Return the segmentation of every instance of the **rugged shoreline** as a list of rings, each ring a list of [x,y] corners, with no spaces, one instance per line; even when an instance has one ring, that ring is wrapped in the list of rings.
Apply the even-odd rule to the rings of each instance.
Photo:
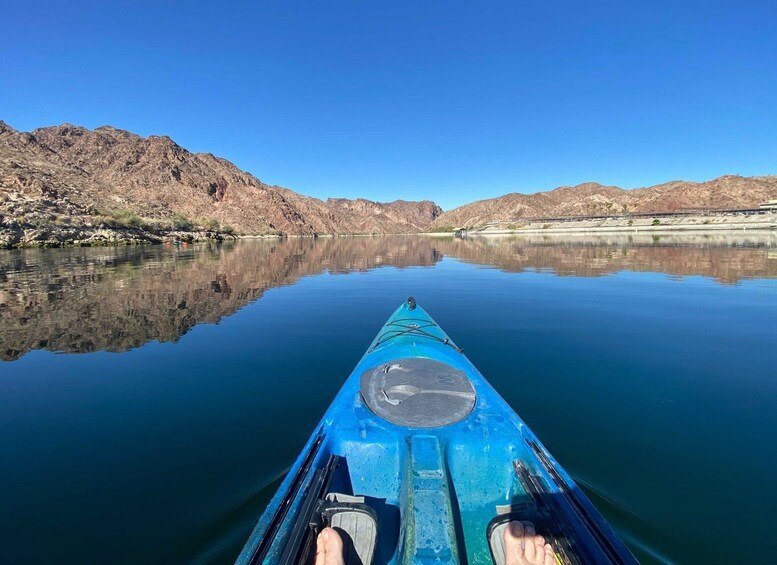
[[[182,242],[231,241],[242,239],[284,239],[307,238],[344,238],[418,235],[418,232],[387,234],[374,233],[324,234],[301,235],[297,234],[236,234],[231,231],[226,232],[203,230],[151,230],[143,228],[76,226],[59,226],[55,225],[43,227],[29,226],[22,226],[16,223],[3,225],[0,217],[0,250],[71,247],[114,247]]]
[[[15,222],[0,225],[0,249],[67,247],[119,246],[146,244],[158,244],[168,242],[222,241],[236,239],[235,235],[219,231],[197,230],[192,231],[172,230],[152,230],[135,227],[79,226],[25,226]]]
[[[704,233],[726,231],[777,231],[777,212],[751,215],[721,214],[696,215],[677,217],[650,217],[562,220],[557,221],[528,219],[511,225],[492,225],[477,229],[463,230],[467,235],[534,234],[614,233],[631,234],[636,233],[689,232]]]

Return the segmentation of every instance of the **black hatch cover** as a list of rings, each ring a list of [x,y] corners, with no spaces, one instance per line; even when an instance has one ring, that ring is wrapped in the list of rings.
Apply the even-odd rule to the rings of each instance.
[[[376,415],[397,425],[416,428],[433,428],[451,424],[466,418],[473,411],[476,395],[471,383],[464,372],[444,363],[426,358],[401,358],[367,370],[361,376],[361,393],[366,403]]]

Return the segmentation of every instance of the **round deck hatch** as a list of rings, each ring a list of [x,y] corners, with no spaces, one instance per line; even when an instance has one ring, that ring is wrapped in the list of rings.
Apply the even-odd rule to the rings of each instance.
[[[434,428],[458,422],[469,415],[474,407],[476,395],[471,383],[464,372],[444,363],[424,358],[403,358],[392,361],[367,370],[362,374],[360,383],[362,396],[366,403],[376,415],[397,425],[416,428]]]

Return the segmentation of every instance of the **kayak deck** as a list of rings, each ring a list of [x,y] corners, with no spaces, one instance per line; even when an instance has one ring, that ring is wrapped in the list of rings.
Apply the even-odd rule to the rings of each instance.
[[[259,521],[237,563],[303,563],[310,559],[310,546],[322,525],[322,501],[333,492],[347,497],[363,497],[363,505],[352,510],[368,512],[377,525],[373,563],[491,563],[505,559],[499,555],[499,536],[510,519],[530,520],[553,545],[559,562],[636,563],[616,534],[528,428],[427,313],[410,299],[392,315],[341,389]]]

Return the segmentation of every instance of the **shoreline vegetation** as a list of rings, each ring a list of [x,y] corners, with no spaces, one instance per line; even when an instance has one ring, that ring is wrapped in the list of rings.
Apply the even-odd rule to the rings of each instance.
[[[109,214],[84,217],[52,216],[35,215],[30,217],[10,218],[0,216],[0,249],[81,246],[115,246],[172,242],[219,241],[237,238],[234,228],[228,225],[221,225],[217,220],[210,218],[192,220],[178,213],[165,218],[144,218],[129,210],[119,210]]]
[[[192,221],[176,215],[171,218],[154,219],[142,218],[129,211],[107,216],[96,216],[92,219],[76,218],[56,218],[46,221],[31,222],[0,217],[0,250],[17,249],[70,247],[111,247],[182,242],[186,243],[246,239],[331,238],[346,237],[372,237],[390,235],[419,235],[419,232],[386,234],[382,233],[286,234],[278,232],[254,233],[239,233],[229,225],[220,225],[216,220],[210,219]]]

